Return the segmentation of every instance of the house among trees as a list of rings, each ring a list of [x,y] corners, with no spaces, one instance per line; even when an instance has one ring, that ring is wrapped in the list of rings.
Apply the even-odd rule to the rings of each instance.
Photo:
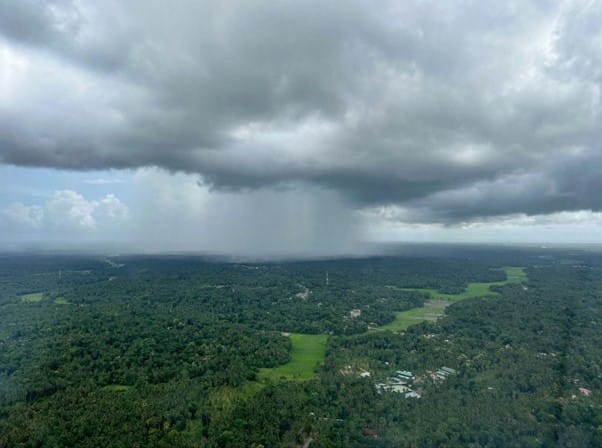
[[[435,374],[436,378],[440,380],[445,380],[449,375],[453,375],[457,373],[455,369],[447,367],[443,367],[439,369],[435,372]]]
[[[579,387],[579,392],[584,396],[589,397],[592,395],[592,391],[589,389],[583,387]]]
[[[395,373],[397,378],[398,378],[405,381],[410,381],[414,379],[412,372],[407,371],[397,370]]]

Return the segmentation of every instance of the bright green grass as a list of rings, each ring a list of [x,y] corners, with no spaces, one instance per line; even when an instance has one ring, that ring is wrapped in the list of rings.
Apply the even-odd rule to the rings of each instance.
[[[397,313],[394,321],[381,327],[379,329],[394,331],[402,331],[413,325],[426,321],[434,321],[443,314],[445,308],[449,303],[448,301],[438,300],[430,300],[425,302],[424,306]]]
[[[291,359],[287,364],[274,368],[261,368],[257,377],[261,381],[270,380],[275,381],[283,378],[287,379],[306,380],[313,377],[315,366],[323,361],[325,354],[325,347],[328,336],[323,334],[318,335],[298,334],[291,334],[290,338],[292,343]]]
[[[54,301],[55,304],[61,305],[65,305],[69,303],[64,297],[57,297]]]
[[[518,284],[527,280],[527,276],[522,267],[504,267],[507,277],[506,281],[492,282],[480,282],[470,283],[462,293],[456,294],[445,294],[433,289],[423,289],[409,288],[404,290],[428,292],[433,300],[426,301],[424,306],[397,313],[394,321],[380,328],[385,330],[396,331],[401,331],[405,330],[410,326],[425,321],[434,320],[443,314],[444,308],[453,302],[479,297],[499,295],[498,293],[490,290],[490,286],[499,286],[511,283]]]
[[[43,299],[44,294],[41,292],[37,292],[39,293],[33,293],[21,295],[20,298],[22,302],[32,303],[39,302]]]

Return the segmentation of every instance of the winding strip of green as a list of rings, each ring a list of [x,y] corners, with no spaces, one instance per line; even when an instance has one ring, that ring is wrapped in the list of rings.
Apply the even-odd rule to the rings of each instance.
[[[274,368],[263,368],[259,370],[258,377],[259,382],[268,380],[275,381],[283,379],[306,380],[314,377],[314,368],[323,361],[325,354],[325,348],[328,335],[322,334],[315,335],[305,334],[290,334],[292,346],[290,362]]]
[[[444,309],[451,303],[472,298],[498,295],[498,293],[490,289],[491,286],[501,286],[507,284],[520,284],[528,279],[523,267],[504,267],[503,269],[506,273],[507,278],[505,281],[493,282],[480,282],[470,283],[462,293],[456,294],[449,294],[441,293],[433,289],[428,289],[408,288],[403,290],[414,291],[428,292],[432,300],[427,301],[422,307],[415,308],[397,313],[394,321],[379,328],[382,330],[399,331],[404,331],[410,326],[426,321],[434,321],[444,313]]]

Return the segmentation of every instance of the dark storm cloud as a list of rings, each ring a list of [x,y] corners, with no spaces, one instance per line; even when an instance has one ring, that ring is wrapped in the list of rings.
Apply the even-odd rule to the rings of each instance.
[[[600,206],[599,198],[594,192],[602,191],[602,153],[576,155],[571,158],[562,157],[541,166],[539,171],[518,172],[487,181],[481,181],[451,190],[437,192],[423,198],[407,201],[403,210],[390,216],[393,220],[406,221],[456,223],[472,219],[487,220],[488,217],[513,214],[518,212],[530,215],[543,215],[562,211],[599,210]]]
[[[0,3],[0,32],[12,58],[22,54],[30,63],[6,71],[6,91],[0,104],[0,160],[5,163],[73,169],[127,168],[151,165],[198,174],[215,189],[234,190],[307,184],[342,192],[355,207],[394,206],[406,209],[403,220],[453,222],[512,213],[530,214],[583,209],[602,210],[600,171],[602,48],[602,5],[597,2],[383,2],[377,7],[364,2],[223,2],[43,2],[15,0]]]
[[[19,44],[30,45],[54,52],[67,59],[78,60],[96,69],[113,70],[127,62],[127,53],[122,50],[128,45],[127,37],[117,17],[119,13],[124,11],[114,8],[111,14],[87,16],[78,4],[72,0],[50,0],[46,1],[34,0],[8,0],[0,4],[0,29],[3,35]],[[97,30],[101,35],[94,35]],[[92,23],[100,19],[100,23]],[[80,39],[84,36],[85,42]]]

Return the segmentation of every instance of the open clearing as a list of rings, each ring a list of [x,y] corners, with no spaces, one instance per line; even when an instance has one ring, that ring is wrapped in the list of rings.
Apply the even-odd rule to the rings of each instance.
[[[39,302],[43,299],[44,294],[42,292],[38,292],[36,293],[32,293],[21,295],[19,296],[22,302],[32,303]]]
[[[522,267],[505,267],[501,269],[506,272],[507,278],[505,281],[493,282],[480,282],[470,283],[462,293],[456,294],[445,294],[432,289],[405,289],[409,291],[415,291],[428,292],[433,300],[426,301],[424,306],[397,313],[394,321],[389,324],[380,327],[380,329],[394,331],[401,331],[406,330],[409,326],[417,324],[424,321],[435,320],[443,314],[445,308],[451,303],[476,297],[491,296],[499,295],[498,293],[490,290],[490,286],[501,286],[507,284],[519,284],[527,280],[527,276]]]
[[[507,282],[498,282],[502,284],[509,283],[520,283],[524,282],[528,280],[527,274],[522,267],[506,267],[502,268],[506,273],[507,277]]]
[[[417,324],[424,321],[434,321],[438,318],[443,315],[445,307],[449,305],[450,301],[440,300],[428,300],[423,307],[415,308],[405,311],[397,313],[395,320],[389,324],[379,327],[383,330],[400,331],[407,329],[409,326]]]
[[[61,305],[65,305],[69,303],[65,298],[61,296],[62,297],[57,297],[54,301],[55,304]]]
[[[325,354],[325,347],[328,335],[322,334],[317,335],[299,334],[291,334],[290,337],[292,345],[291,355],[291,359],[288,363],[278,367],[272,368],[261,368],[257,377],[260,381],[269,380],[275,381],[283,378],[285,379],[306,380],[313,377],[315,366],[323,361]]]

